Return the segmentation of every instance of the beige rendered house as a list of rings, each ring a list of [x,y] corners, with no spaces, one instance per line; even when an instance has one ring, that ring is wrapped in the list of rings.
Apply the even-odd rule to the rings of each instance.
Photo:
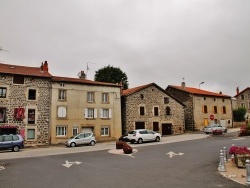
[[[54,144],[64,143],[69,138],[81,132],[92,132],[95,134],[97,141],[104,141],[118,139],[121,135],[121,89],[121,85],[108,83],[98,82],[87,80],[83,77],[77,78],[57,77],[55,75],[52,79],[51,99],[50,126],[51,143]]]
[[[149,84],[125,90],[123,90],[122,95],[122,122],[123,134],[127,134],[130,130],[139,129],[147,129],[155,131],[160,133],[163,135],[181,134],[185,131],[184,122],[184,105],[180,102],[174,98],[163,89],[153,82]]]
[[[248,114],[249,112],[250,114],[250,87],[245,88],[245,89],[240,92],[238,86],[236,90],[236,95],[234,96],[236,99],[236,107],[242,107],[246,108]]]
[[[49,145],[49,118],[50,100],[51,76],[48,72],[48,64],[46,60],[40,67],[31,67],[14,65],[6,64],[0,64],[0,134],[14,134],[18,133],[21,134],[25,141],[25,146],[38,145]]]
[[[221,93],[216,93],[195,88],[185,86],[185,82],[182,82],[182,86],[175,86],[171,85],[166,88],[166,90],[186,105],[185,114],[185,126],[187,130],[201,130],[207,125],[215,123],[218,123],[228,127],[232,127],[232,103],[231,96],[225,95]]]

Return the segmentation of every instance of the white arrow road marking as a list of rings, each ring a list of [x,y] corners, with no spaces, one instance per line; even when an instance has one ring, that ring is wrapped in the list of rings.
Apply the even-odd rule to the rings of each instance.
[[[169,152],[165,155],[169,155],[169,158],[173,158],[171,157],[178,155],[180,156],[185,154],[180,152],[177,154],[172,151]]]
[[[246,138],[237,138],[235,139],[231,139],[234,140],[242,140]]]
[[[64,165],[63,163],[62,165],[68,168],[72,166],[74,164],[78,165],[82,163],[78,161],[72,162],[68,162],[70,161],[66,160]]]
[[[5,168],[5,167],[0,165],[0,170],[4,170]]]

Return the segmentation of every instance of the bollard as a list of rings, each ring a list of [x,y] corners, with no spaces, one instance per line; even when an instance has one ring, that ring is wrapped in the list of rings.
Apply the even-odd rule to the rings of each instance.
[[[226,147],[223,148],[224,162],[225,162],[229,161],[227,159],[227,151]]]
[[[250,185],[250,161],[248,158],[246,161],[246,184],[249,185]]]
[[[226,172],[226,167],[225,166],[223,153],[222,151],[220,154],[220,162],[221,166],[219,167],[219,171],[222,172]]]
[[[234,162],[234,154],[232,154],[231,157],[231,161]]]
[[[221,166],[221,159],[219,157],[219,161],[218,170],[219,170]],[[224,150],[220,150],[220,153],[224,152],[222,151]]]

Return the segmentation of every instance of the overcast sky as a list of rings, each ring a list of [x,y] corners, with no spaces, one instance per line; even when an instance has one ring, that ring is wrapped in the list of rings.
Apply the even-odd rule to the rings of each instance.
[[[38,67],[47,59],[50,73],[56,76],[77,77],[77,73],[87,69],[87,62],[90,69],[87,73],[87,78],[93,81],[95,71],[109,65],[119,68],[128,75],[129,88],[154,82],[164,89],[169,85],[180,85],[184,79],[186,86],[199,88],[213,92],[221,92],[232,96],[236,95],[236,87],[239,86],[240,91],[250,86],[250,0],[244,0],[21,0],[0,0],[0,47],[6,51],[0,51],[0,63]],[[205,83],[200,85],[201,81]]]

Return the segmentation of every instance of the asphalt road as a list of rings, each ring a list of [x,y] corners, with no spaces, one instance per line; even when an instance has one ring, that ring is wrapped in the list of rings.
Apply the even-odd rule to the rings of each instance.
[[[182,188],[209,188],[218,187],[235,188],[246,187],[221,176],[218,170],[219,152],[224,146],[228,148],[233,144],[240,146],[248,145],[250,138],[246,137],[239,140],[231,134],[224,136],[214,136],[197,140],[158,144],[155,145],[144,143],[141,148],[138,144],[132,145],[138,151],[131,156],[112,154],[105,150],[56,155],[37,157],[9,159],[1,160],[6,169],[0,171],[0,188],[34,188],[42,188],[46,187],[61,188],[73,188],[77,187],[90,188],[111,188],[115,187],[126,188],[138,188],[142,187],[147,188],[157,187]]]

